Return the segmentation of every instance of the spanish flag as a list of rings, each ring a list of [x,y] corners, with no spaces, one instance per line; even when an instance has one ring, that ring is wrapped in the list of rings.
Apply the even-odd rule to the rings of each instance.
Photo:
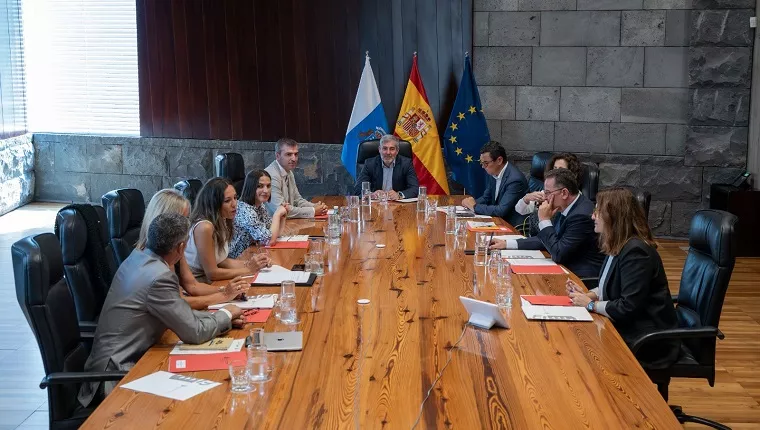
[[[434,195],[449,194],[449,190],[440,143],[440,139],[435,122],[418,69],[417,57],[415,52],[411,73],[395,129],[394,134],[402,140],[410,142],[413,154],[413,162],[420,186],[426,186],[428,195]]]

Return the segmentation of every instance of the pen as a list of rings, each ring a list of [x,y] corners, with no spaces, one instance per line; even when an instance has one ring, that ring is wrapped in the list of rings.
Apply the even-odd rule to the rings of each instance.
[[[493,239],[494,233],[492,232],[489,239],[488,244],[490,247],[490,243],[491,245]]]

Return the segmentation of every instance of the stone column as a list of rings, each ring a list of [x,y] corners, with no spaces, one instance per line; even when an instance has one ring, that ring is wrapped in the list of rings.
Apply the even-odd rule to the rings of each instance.
[[[757,42],[758,34],[756,30],[754,37],[755,39],[754,50],[751,105],[750,116],[747,168],[752,174],[753,187],[760,191],[760,46]],[[755,16],[760,16],[760,2],[757,3]]]

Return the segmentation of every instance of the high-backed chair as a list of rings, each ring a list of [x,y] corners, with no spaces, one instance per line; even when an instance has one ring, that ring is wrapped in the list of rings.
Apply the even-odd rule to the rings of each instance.
[[[738,218],[727,212],[715,210],[700,210],[693,216],[689,233],[689,249],[683,270],[678,295],[675,301],[679,327],[675,329],[654,331],[639,338],[630,346],[634,353],[649,342],[673,339],[681,340],[681,350],[678,360],[666,369],[646,371],[667,402],[668,396],[668,385],[672,377],[706,379],[712,387],[715,381],[715,364],[716,340],[725,338],[718,328],[723,303],[734,266],[736,254],[735,228]],[[729,429],[716,422],[684,414],[679,406],[671,406],[680,423],[694,422],[720,429]]]
[[[360,143],[358,148],[357,155],[356,170],[357,174],[362,170],[366,160],[375,156],[379,155],[379,144],[380,140],[375,139],[373,140],[368,140]],[[411,144],[407,141],[401,140],[399,143],[399,150],[398,154],[413,159]]]
[[[87,382],[120,380],[127,372],[83,372],[84,366],[90,352],[78,329],[77,316],[71,295],[64,279],[63,263],[60,244],[53,233],[45,233],[27,237],[13,244],[11,248],[17,300],[31,328],[38,343],[46,375],[40,383],[40,389],[48,388],[49,428],[54,429],[77,429],[95,408],[96,404],[83,409],[77,400],[80,384]]]
[[[117,266],[121,264],[129,255],[133,249],[139,237],[139,233],[145,211],[145,202],[142,193],[136,189],[117,189],[102,196],[102,204],[106,211],[109,234]]]
[[[637,200],[641,206],[643,210],[645,218],[648,221],[650,207],[651,205],[651,193],[645,190],[640,189],[636,189],[634,192]]]
[[[61,246],[63,265],[66,281],[73,298],[81,331],[94,331],[102,307],[116,269],[115,258],[108,235],[105,210],[99,205],[71,205],[60,210],[56,217],[56,233]],[[89,210],[95,213],[97,234],[92,238],[82,211]]]
[[[529,192],[540,191],[544,189],[544,174],[549,161],[554,154],[550,152],[544,151],[535,153],[532,159],[531,164],[530,172],[528,180]]]
[[[581,183],[581,191],[587,198],[593,201],[596,201],[596,194],[598,193],[599,183],[599,166],[595,163],[583,163],[583,177]]]
[[[202,187],[203,183],[198,179],[187,179],[174,184],[174,188],[182,194],[186,198],[189,200],[191,205],[193,205],[196,197]]]
[[[241,154],[237,153],[224,153],[216,156],[214,166],[215,164],[215,176],[228,179],[232,184],[239,196],[241,193],[246,173],[244,164],[244,160]]]

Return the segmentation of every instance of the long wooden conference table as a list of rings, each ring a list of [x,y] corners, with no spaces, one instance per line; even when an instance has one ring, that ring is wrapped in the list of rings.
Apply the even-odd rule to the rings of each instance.
[[[493,302],[495,290],[483,267],[474,266],[473,256],[464,254],[464,248],[472,249],[473,232],[463,245],[444,232],[445,213],[427,219],[416,211],[416,204],[390,203],[386,209],[373,205],[373,214],[357,224],[346,224],[340,245],[327,246],[325,273],[312,287],[296,287],[300,324],[287,327],[272,317],[262,326],[268,331],[303,330],[303,351],[279,353],[273,379],[247,394],[232,394],[227,370],[194,372],[187,375],[223,383],[219,386],[183,402],[121,388],[114,389],[84,424],[83,429],[146,428],[198,429],[273,428],[411,428],[420,416],[417,428],[608,429],[651,428],[682,428],[608,319],[595,314],[593,322],[546,322],[526,320],[520,308],[520,294],[565,294],[566,275],[513,275],[513,308],[505,314],[511,328],[486,330],[465,326],[468,316],[459,299],[460,295]],[[168,370],[168,355],[178,338],[169,331],[160,342],[149,350],[121,382],[129,382],[157,371]],[[273,263],[288,267],[303,262],[306,250],[272,250]],[[321,234],[325,221],[288,221],[290,227],[298,226],[303,234]],[[422,401],[451,353],[452,359],[421,410]],[[250,294],[277,293],[279,288],[256,288]],[[229,335],[238,338],[247,336],[250,325]],[[324,198],[331,205],[343,205],[343,198]],[[367,305],[356,304],[362,297],[371,300]],[[451,348],[465,329],[458,348]]]

